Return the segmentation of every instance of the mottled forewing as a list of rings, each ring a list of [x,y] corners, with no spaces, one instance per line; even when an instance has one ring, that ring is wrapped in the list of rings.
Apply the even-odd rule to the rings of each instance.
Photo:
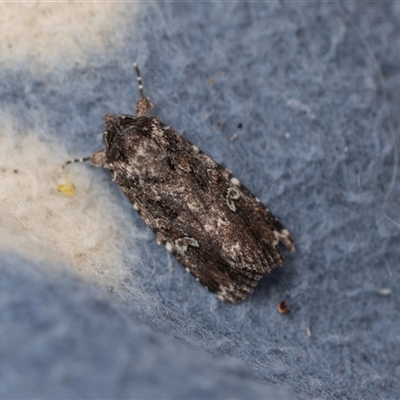
[[[258,199],[225,169],[169,127],[161,123],[157,117],[105,116],[106,166],[112,173],[113,178],[121,187],[135,208],[157,236],[158,242],[163,244],[201,283],[220,298],[232,302],[239,302],[252,292],[259,279],[274,268],[282,264],[283,259],[278,249],[278,241],[282,242],[290,251],[294,250],[292,237],[274,216],[262,206]]]

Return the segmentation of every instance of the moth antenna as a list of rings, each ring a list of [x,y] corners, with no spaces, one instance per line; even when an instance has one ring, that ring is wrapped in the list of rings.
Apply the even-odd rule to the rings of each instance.
[[[88,161],[92,158],[90,157],[87,157],[83,158],[78,158],[66,161],[63,165],[62,168],[63,169],[68,165],[74,163],[80,163]]]
[[[153,105],[148,97],[144,97],[143,85],[142,80],[140,73],[139,68],[136,62],[132,64],[135,69],[137,76],[138,85],[140,98],[138,100],[136,106],[136,113],[138,117],[139,117],[143,116],[153,109]]]
[[[134,61],[133,66],[135,69],[137,76],[138,86],[139,90],[140,98],[144,98],[144,95],[142,79],[140,73],[139,68],[136,62],[135,63]]]

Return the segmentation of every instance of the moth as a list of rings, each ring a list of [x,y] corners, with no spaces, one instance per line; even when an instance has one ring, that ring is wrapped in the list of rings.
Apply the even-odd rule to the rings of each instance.
[[[292,253],[295,249],[292,236],[277,219],[229,170],[224,168],[155,116],[146,115],[154,108],[149,98],[144,96],[142,81],[138,66],[134,63],[140,94],[136,107],[136,115],[103,115],[105,129],[103,134],[105,148],[84,159],[77,159],[66,162],[89,161],[96,166],[103,166],[111,172],[113,180],[117,182],[139,214],[156,235],[158,244],[163,244],[194,277],[220,299],[234,303],[242,301],[251,293],[261,277],[283,263],[283,258],[277,246],[280,242]]]

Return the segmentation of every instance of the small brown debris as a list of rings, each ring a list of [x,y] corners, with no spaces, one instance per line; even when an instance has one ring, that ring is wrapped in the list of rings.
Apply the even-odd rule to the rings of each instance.
[[[284,300],[280,302],[277,307],[279,313],[284,314],[289,314],[291,312],[290,308],[289,308]]]

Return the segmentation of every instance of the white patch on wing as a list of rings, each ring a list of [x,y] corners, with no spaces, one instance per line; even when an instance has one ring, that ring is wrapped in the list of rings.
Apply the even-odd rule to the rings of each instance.
[[[237,186],[241,185],[240,184],[240,182],[236,177],[232,177],[230,180],[231,183]]]
[[[217,293],[217,297],[221,300],[233,299],[232,298],[231,294],[234,290],[234,288],[232,284],[230,284],[226,286],[220,286]]]
[[[237,200],[241,197],[241,193],[239,189],[236,187],[229,187],[227,191],[226,203],[230,209],[234,212],[236,212],[236,206],[233,200]]]
[[[174,247],[172,243],[170,242],[166,242],[165,246],[167,250],[167,251],[172,252]]]
[[[228,222],[221,218],[217,218],[216,223],[217,221],[217,226],[219,227],[223,226],[227,226],[228,224]]]
[[[180,238],[176,240],[175,241],[175,245],[178,250],[184,253],[185,252],[186,252],[189,246],[195,247],[199,247],[199,244],[197,240],[193,238],[187,237],[183,237],[185,238]]]
[[[287,247],[289,251],[294,252],[295,250],[290,233],[287,229],[283,229],[281,232],[274,230],[273,233],[275,237],[274,246],[277,246],[280,240],[286,247]]]

